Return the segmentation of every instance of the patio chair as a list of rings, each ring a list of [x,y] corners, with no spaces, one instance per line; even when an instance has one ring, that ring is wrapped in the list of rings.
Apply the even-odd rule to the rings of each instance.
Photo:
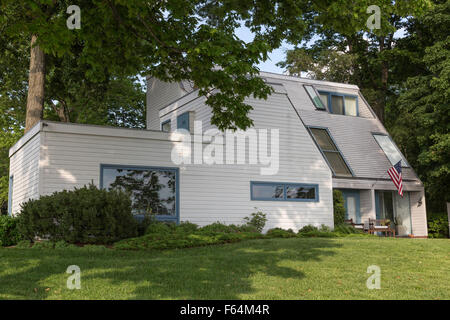
[[[385,233],[385,235],[389,235],[395,237],[395,229],[391,228],[388,219],[369,219],[369,230],[368,230],[370,234],[374,234],[376,232]]]
[[[363,223],[355,223],[354,224],[353,219],[347,219],[349,220],[344,220],[345,223],[350,225],[354,227],[355,229],[359,229],[365,231],[368,229],[366,227],[365,229],[365,224]]]

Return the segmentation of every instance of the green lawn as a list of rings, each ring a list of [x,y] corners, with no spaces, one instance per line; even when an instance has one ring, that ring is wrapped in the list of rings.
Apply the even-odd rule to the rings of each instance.
[[[293,239],[252,240],[234,244],[158,252],[136,251],[73,249],[22,249],[6,248],[0,249],[0,299],[307,299],[450,299],[450,240],[367,238],[297,238]],[[70,265],[78,265],[81,269],[81,290],[70,290],[66,288],[66,268]],[[378,265],[381,269],[381,290],[368,290],[365,282],[369,276],[366,272],[369,265]]]

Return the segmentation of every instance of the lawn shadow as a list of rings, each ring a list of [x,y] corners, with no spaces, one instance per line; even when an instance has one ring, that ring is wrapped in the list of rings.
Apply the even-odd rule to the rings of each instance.
[[[59,273],[64,281],[60,286],[65,289],[65,281],[69,275],[64,273],[68,265],[77,264],[81,267],[83,288],[77,292],[72,291],[69,296],[64,294],[61,298],[70,298],[113,299],[240,299],[242,295],[257,293],[254,282],[270,279],[301,279],[306,276],[301,270],[301,264],[293,264],[299,267],[287,267],[285,262],[321,261],[324,257],[334,255],[334,249],[342,246],[331,239],[314,238],[312,239],[286,239],[245,241],[235,244],[158,252],[150,251],[132,251],[106,250],[95,252],[78,249],[64,251],[60,250],[23,250],[15,249],[13,264],[22,262],[22,268],[4,275],[0,274],[0,296],[13,295],[18,297],[44,299],[51,293],[45,293],[45,279]],[[35,262],[27,267],[27,260]],[[10,291],[13,283],[18,287]],[[4,269],[6,261],[0,263]],[[32,293],[35,287],[39,293]],[[9,267],[15,267],[8,261]],[[25,254],[20,257],[20,251]],[[2,282],[10,285],[1,285]]]

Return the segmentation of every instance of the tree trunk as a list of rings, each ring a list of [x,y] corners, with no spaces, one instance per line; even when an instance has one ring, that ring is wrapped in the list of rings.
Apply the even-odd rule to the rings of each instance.
[[[384,122],[385,109],[388,84],[388,72],[389,68],[388,61],[384,60],[382,60],[381,65],[381,86],[378,99],[378,107],[375,111],[379,119],[383,124]],[[379,37],[379,40],[380,56],[382,53],[385,49],[385,37]]]
[[[33,34],[31,41],[31,48],[30,63],[29,74],[28,91],[26,113],[26,120],[25,133],[43,118],[44,91],[45,81],[45,54],[37,44],[36,46],[37,36]]]

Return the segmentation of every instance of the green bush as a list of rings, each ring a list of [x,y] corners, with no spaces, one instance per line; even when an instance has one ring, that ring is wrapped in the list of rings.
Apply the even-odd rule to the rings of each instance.
[[[345,220],[345,211],[344,200],[343,195],[341,191],[336,189],[333,189],[333,207],[334,221],[334,225],[336,226],[344,224]]]
[[[266,234],[266,237],[271,238],[290,238],[297,237],[296,233],[291,229],[285,230],[286,229],[276,228],[272,228],[274,229],[269,229]]]
[[[177,226],[176,230],[177,232],[190,233],[197,231],[199,227],[197,224],[191,223],[187,221],[183,221]]]
[[[267,221],[267,219],[266,215],[262,211],[258,211],[258,210],[255,206],[256,212],[252,213],[250,217],[246,217],[244,218],[245,224],[246,225],[250,227],[254,227],[258,232],[262,232]]]
[[[64,240],[69,243],[110,243],[122,239],[137,236],[137,223],[131,212],[131,199],[126,193],[119,191],[108,191],[104,189],[99,189],[92,184],[72,191],[55,192],[54,194],[35,200],[30,200],[23,205],[18,217],[18,224],[19,232],[27,239],[32,241],[37,237],[54,241]]]
[[[24,249],[29,248],[31,247],[32,243],[30,240],[22,240],[17,243],[16,248]]]
[[[9,246],[17,244],[21,239],[20,233],[19,233],[17,225],[17,218],[14,218],[10,216],[6,216],[2,215],[4,216],[0,216],[0,241],[2,246]]]
[[[303,227],[298,231],[298,234],[302,233],[313,232],[311,231],[316,231],[320,230],[316,227],[312,225],[307,225]]]
[[[202,227],[198,230],[201,232],[212,232],[233,233],[248,232],[253,233],[258,232],[257,228],[251,225],[236,225],[232,224],[228,225],[218,222],[215,222],[215,223]]]
[[[173,228],[170,227],[169,224],[163,222],[155,221],[157,222],[152,222],[147,228],[145,234],[160,234],[171,233],[173,232]]]
[[[433,213],[428,216],[428,236],[431,238],[448,238],[449,236],[449,232],[448,215],[445,213]]]

